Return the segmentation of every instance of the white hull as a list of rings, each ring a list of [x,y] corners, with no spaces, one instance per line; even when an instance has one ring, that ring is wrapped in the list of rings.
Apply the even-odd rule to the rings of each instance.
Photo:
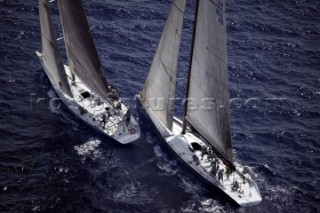
[[[130,120],[127,125],[124,116],[128,110],[125,105],[121,103],[121,109],[117,109],[109,103],[100,99],[79,79],[75,75],[75,80],[73,83],[71,80],[71,74],[68,67],[65,65],[65,70],[68,77],[68,81],[73,97],[71,97],[62,91],[58,86],[56,82],[54,82],[43,59],[43,55],[37,51],[36,53],[48,77],[56,92],[61,99],[64,103],[75,115],[86,123],[98,130],[102,133],[123,144],[127,144],[132,142],[136,140],[140,137],[140,129],[138,124],[135,120],[133,116],[130,116]],[[90,97],[84,97],[80,95],[85,93],[90,95]],[[103,123],[103,114],[105,114],[107,119]],[[107,115],[106,108],[109,108],[109,115]],[[114,106],[118,101],[113,101]]]
[[[151,120],[158,131],[162,136],[167,145],[175,152],[186,165],[193,169],[193,171],[208,183],[212,184],[220,189],[237,203],[241,206],[253,206],[259,204],[262,199],[256,183],[249,174],[243,174],[244,167],[237,163],[235,163],[236,169],[227,177],[226,173],[223,174],[223,181],[218,179],[217,175],[212,175],[212,160],[210,161],[207,154],[202,155],[202,151],[198,150],[199,151],[194,150],[192,144],[196,143],[204,147],[207,147],[206,143],[190,131],[185,134],[181,134],[182,126],[182,122],[174,116],[173,127],[172,131],[167,128],[153,113],[150,109],[145,107],[138,96],[137,99],[138,104]],[[222,160],[217,158],[220,170],[223,167],[225,172],[227,167],[223,164]],[[232,189],[234,185],[234,181],[238,182],[241,187],[237,189]],[[195,161],[195,155],[199,159]]]

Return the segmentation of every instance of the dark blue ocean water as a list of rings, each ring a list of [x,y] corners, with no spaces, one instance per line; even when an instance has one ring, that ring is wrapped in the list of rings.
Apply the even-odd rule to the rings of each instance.
[[[231,103],[232,138],[235,152],[239,161],[248,166],[255,175],[263,197],[262,203],[256,207],[240,208],[218,191],[209,188],[195,177],[192,172],[175,160],[175,156],[165,150],[159,138],[150,130],[150,126],[141,119],[142,138],[130,145],[122,146],[110,141],[79,121],[62,105],[49,102],[55,94],[34,53],[41,48],[37,1],[0,0],[0,203],[0,212],[200,212],[320,212],[320,19],[320,2],[316,0],[258,0],[254,1],[228,0],[228,41]],[[120,88],[129,105],[134,108],[133,96],[141,90],[163,28],[171,4],[170,0],[108,0],[92,0],[84,3],[93,35],[102,63],[106,78]],[[183,33],[177,88],[177,97],[184,97],[191,35],[194,1],[189,1]],[[58,17],[57,2],[52,2],[53,12],[58,34],[62,36]],[[181,103],[177,103],[176,116],[182,115]]]

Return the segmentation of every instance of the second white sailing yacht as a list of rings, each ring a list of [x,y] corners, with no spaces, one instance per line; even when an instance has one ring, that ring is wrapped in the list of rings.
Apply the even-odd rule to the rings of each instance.
[[[102,74],[100,60],[90,32],[90,29],[84,11],[81,0],[58,0],[68,60],[68,66],[63,64],[58,46],[51,15],[50,5],[48,0],[39,0],[39,9],[41,29],[42,45],[42,52],[36,52],[37,55],[50,81],[59,97],[70,110],[78,117],[94,128],[106,135],[123,144],[131,143],[140,137],[140,127],[131,114],[129,109],[122,103],[119,91],[114,88],[107,82]]]

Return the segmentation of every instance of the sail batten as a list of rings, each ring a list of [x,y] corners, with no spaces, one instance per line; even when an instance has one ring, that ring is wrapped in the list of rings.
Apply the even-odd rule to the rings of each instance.
[[[69,85],[63,64],[58,46],[56,39],[56,36],[52,19],[51,15],[52,16],[48,0],[39,0],[39,13],[41,29],[42,51],[43,56],[43,60],[47,68],[48,74],[52,80],[54,84],[66,94],[72,97],[72,93]]]
[[[229,101],[228,73],[227,60],[227,46],[225,0],[199,0],[194,38],[193,52],[191,62],[191,67],[189,79],[188,98],[192,99],[201,106],[204,102],[208,106],[200,107],[194,111],[191,106],[187,106],[186,117],[187,122],[208,142],[229,162],[233,164],[233,158],[230,128]]]
[[[180,43],[186,0],[174,0],[169,13],[160,41],[143,89],[141,95],[142,100],[151,110],[168,129],[172,128],[174,100],[176,81],[176,76]]]
[[[99,57],[91,34],[89,26],[82,4],[81,0],[59,0],[59,6],[60,14],[64,35],[68,59],[68,62],[71,72],[76,74],[91,90],[103,99],[108,100],[107,94],[108,92],[107,83],[105,79],[101,70],[101,65]]]

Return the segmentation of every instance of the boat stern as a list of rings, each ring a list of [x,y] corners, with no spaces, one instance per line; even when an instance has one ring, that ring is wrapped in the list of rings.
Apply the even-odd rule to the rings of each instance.
[[[128,124],[128,126],[124,127],[126,126],[119,127],[125,129],[124,134],[118,135],[118,136],[114,138],[122,144],[127,144],[131,143],[140,138],[141,134],[141,132],[140,128],[138,124],[132,115],[130,119],[130,124]],[[127,124],[122,124],[125,125]]]
[[[225,192],[235,201],[242,207],[253,206],[260,204],[262,200],[262,197],[256,182],[252,178],[250,174],[241,172],[237,170],[230,175],[233,179],[233,183],[229,184],[224,182],[223,187]],[[240,169],[240,170],[244,168],[241,166],[237,168]],[[235,182],[237,182],[240,184],[235,184]],[[239,185],[236,188],[235,185]]]

